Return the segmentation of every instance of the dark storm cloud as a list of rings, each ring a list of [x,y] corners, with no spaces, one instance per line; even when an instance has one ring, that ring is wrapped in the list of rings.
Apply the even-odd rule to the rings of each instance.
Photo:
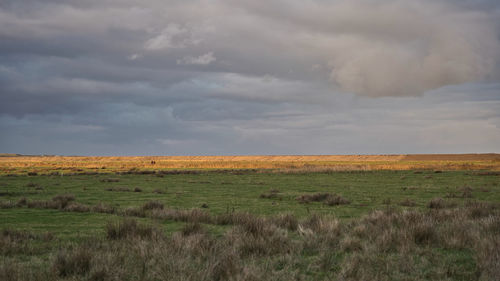
[[[189,1],[129,0],[121,1],[101,0],[35,0],[17,1],[5,0],[0,3],[0,128],[4,133],[0,138],[0,149],[8,152],[83,154],[162,154],[339,153],[440,152],[495,151],[500,150],[499,114],[500,5],[495,0],[429,1],[391,0],[285,1],[209,0]]]

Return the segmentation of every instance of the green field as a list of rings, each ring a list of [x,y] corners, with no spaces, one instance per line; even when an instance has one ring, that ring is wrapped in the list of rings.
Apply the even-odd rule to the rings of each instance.
[[[407,249],[399,244],[397,239],[385,250],[370,248],[376,237],[370,238],[370,233],[356,235],[378,225],[362,226],[380,209],[385,215],[404,216],[410,213],[437,217],[450,215],[442,212],[458,212],[449,222],[461,222],[456,218],[476,209],[487,210],[478,217],[464,215],[470,224],[485,222],[475,220],[490,218],[493,222],[492,234],[500,234],[500,225],[497,205],[500,201],[500,180],[498,173],[481,171],[356,171],[313,173],[283,173],[268,171],[239,170],[209,171],[205,170],[192,173],[167,174],[127,174],[4,176],[0,177],[0,229],[4,230],[1,239],[0,280],[27,280],[41,276],[53,280],[139,280],[215,280],[289,279],[306,280],[340,279],[353,280],[370,276],[370,267],[397,265],[395,271],[381,270],[375,280],[490,280],[489,271],[482,266],[477,246],[466,244],[476,241],[490,241],[480,237],[472,238],[443,244],[442,238],[428,238],[430,242],[421,244],[418,239]],[[168,274],[159,269],[174,261],[159,261],[152,257],[163,255],[157,250],[171,251],[174,239],[193,240],[191,232],[211,240],[217,249],[205,249],[219,254],[200,254],[204,259],[178,253],[171,258],[185,261],[177,271],[169,269]],[[286,244],[275,251],[255,251],[238,247],[241,229],[254,224],[238,217],[248,216],[263,223],[259,231],[265,232],[269,225],[277,225],[284,233],[269,230],[269,236],[284,235],[278,240]],[[140,226],[151,226],[162,238],[140,237],[115,240],[110,238],[109,228],[123,221],[125,217],[131,217],[138,221]],[[62,258],[70,260],[81,253],[88,243],[92,244],[88,259],[90,264],[82,270],[66,270],[64,266],[71,268],[71,262],[60,264]],[[116,262],[110,256],[101,261],[112,248],[128,266],[112,274],[97,265]],[[343,204],[325,204],[325,200],[306,202],[297,198],[320,193],[338,196],[346,200]],[[220,253],[234,256],[241,263],[215,270],[214,266],[225,259]],[[274,223],[281,214],[288,214],[295,226]],[[137,253],[142,253],[155,261],[139,268]],[[71,195],[63,205],[51,204],[57,195]],[[155,213],[155,208],[142,207],[150,201],[161,202],[162,211]],[[348,271],[354,261],[365,264],[366,270]],[[438,208],[429,208],[429,202],[436,198],[443,198]],[[315,218],[321,218],[328,227],[312,226]],[[202,216],[183,216],[178,213],[194,211]],[[252,243],[281,243],[260,240],[252,236]],[[402,222],[392,222],[387,226],[400,229]],[[435,219],[432,233],[443,223]],[[400,265],[401,255],[412,260]],[[95,209],[96,205],[108,207],[110,211]],[[228,237],[238,242],[227,247]],[[331,224],[342,225],[334,231]],[[500,242],[495,235],[491,243]],[[464,226],[473,229],[484,226]],[[141,244],[143,248],[137,249],[135,243]],[[416,269],[404,269],[405,265]],[[194,249],[183,249],[188,253]]]

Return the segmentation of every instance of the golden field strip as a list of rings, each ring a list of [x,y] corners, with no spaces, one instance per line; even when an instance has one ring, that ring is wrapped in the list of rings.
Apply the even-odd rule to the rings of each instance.
[[[118,157],[110,156],[105,157],[71,156],[6,156],[0,157],[0,174],[15,174],[31,172],[46,173],[57,171],[66,172],[72,172],[95,171],[100,173],[126,171],[132,169],[148,170],[171,169],[272,169],[284,172],[346,171],[369,170],[413,170],[417,169],[428,170],[479,170],[500,171],[500,154],[426,154],[392,155],[319,155],[234,156],[122,156]]]

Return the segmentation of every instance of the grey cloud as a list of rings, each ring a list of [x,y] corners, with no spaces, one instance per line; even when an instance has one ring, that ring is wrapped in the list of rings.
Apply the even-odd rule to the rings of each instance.
[[[481,80],[497,76],[500,44],[498,38],[498,14],[492,11],[465,9],[451,1],[379,1],[369,0],[347,1],[277,1],[265,2],[220,0],[214,1],[171,2],[167,6],[161,1],[131,1],[120,3],[107,1],[81,6],[53,1],[43,9],[33,10],[6,9],[2,12],[0,30],[5,42],[3,52],[30,52],[45,55],[95,56],[109,54],[105,60],[118,60],[113,54],[122,53],[121,57],[142,56],[145,61],[159,61],[162,67],[173,68],[172,64],[195,61],[194,53],[206,54],[212,51],[222,55],[211,71],[234,72],[250,75],[272,75],[287,79],[312,78],[328,79],[342,90],[368,96],[414,95],[443,86]],[[311,73],[310,69],[315,65],[323,66],[321,73]],[[27,44],[17,44],[22,39]]]
[[[492,0],[422,0],[291,1],[207,0],[142,0],[66,0],[3,0],[0,6],[0,130],[10,133],[0,137],[0,150],[25,153],[104,154],[149,154],[344,153],[465,152],[499,150],[500,36],[500,3]]]

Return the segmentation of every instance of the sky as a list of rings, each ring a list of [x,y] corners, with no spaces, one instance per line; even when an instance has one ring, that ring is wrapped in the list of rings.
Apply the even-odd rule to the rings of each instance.
[[[0,153],[76,155],[169,155],[342,154],[468,153],[500,152],[500,1],[494,0],[119,0],[0,0]]]

